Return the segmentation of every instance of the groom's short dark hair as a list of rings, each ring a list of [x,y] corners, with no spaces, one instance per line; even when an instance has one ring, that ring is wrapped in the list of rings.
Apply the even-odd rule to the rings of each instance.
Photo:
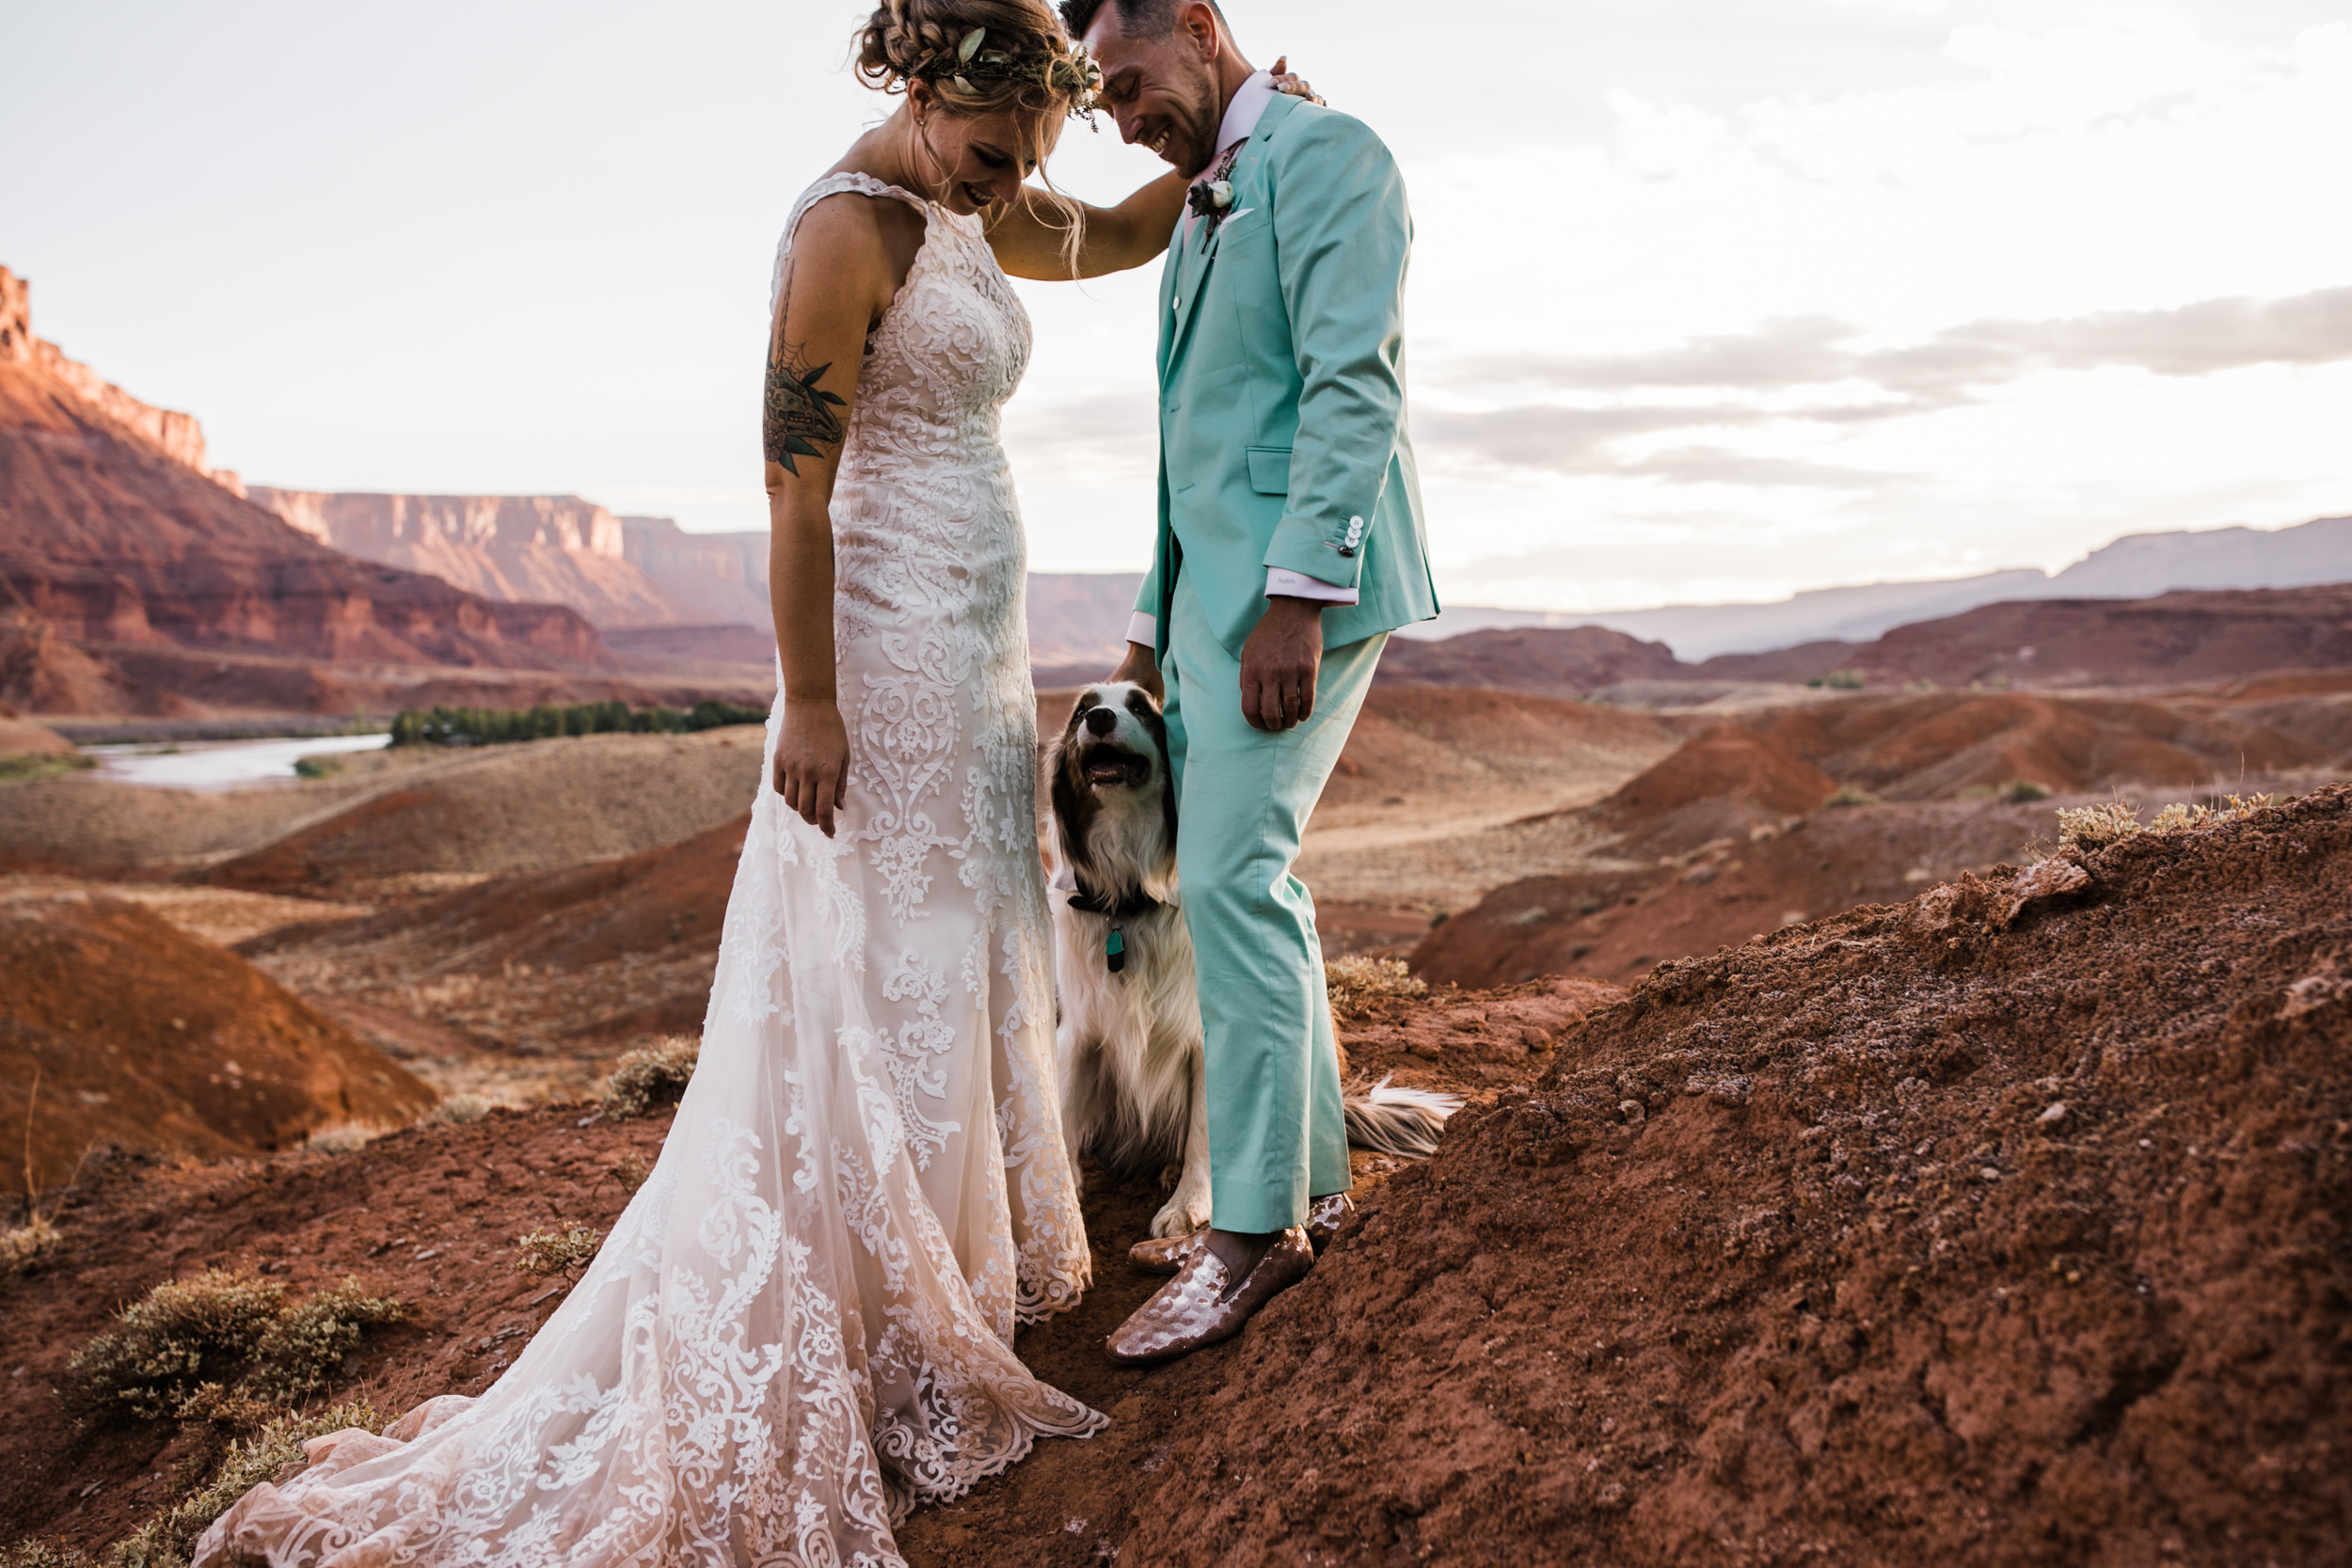
[[[1066,29],[1073,40],[1083,40],[1106,4],[1117,13],[1123,32],[1129,36],[1146,38],[1163,37],[1173,29],[1179,8],[1189,0],[1061,0],[1059,10]],[[1224,22],[1223,14],[1215,0],[1201,0]]]

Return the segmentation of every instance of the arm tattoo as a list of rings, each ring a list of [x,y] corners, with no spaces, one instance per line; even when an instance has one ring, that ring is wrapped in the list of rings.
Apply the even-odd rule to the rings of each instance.
[[[831,363],[810,367],[800,345],[780,342],[771,358],[765,386],[764,439],[766,456],[798,477],[795,456],[825,457],[829,447],[837,448],[845,437],[845,427],[836,409],[846,406],[846,400],[817,386],[832,368]]]

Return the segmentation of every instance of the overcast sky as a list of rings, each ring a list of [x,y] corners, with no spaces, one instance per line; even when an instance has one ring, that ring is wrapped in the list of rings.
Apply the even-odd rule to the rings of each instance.
[[[1450,601],[1567,610],[1779,596],[1804,586],[2063,563],[2125,531],[2292,523],[2352,507],[2352,0],[1493,0],[1459,7],[1377,0],[1226,0],[1248,55],[1279,54],[1384,135],[1406,166],[1418,229],[1408,313],[1414,415],[1442,594]],[[882,107],[845,70],[856,7],[819,0],[643,5],[0,0],[0,261],[33,280],[36,330],[143,398],[200,416],[216,462],[283,487],[574,494],[706,530],[764,527],[756,416],[769,260],[790,201]],[[1024,285],[1039,343],[1007,430],[1039,570],[1140,570],[1152,522],[1151,273],[1083,285]],[[1156,169],[1105,123],[1072,126],[1054,168],[1066,189],[1112,199]]]

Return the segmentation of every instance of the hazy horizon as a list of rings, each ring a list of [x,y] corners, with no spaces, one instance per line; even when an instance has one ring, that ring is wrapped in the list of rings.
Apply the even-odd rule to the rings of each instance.
[[[1229,0],[1243,47],[1263,63],[1285,49],[1333,102],[1378,128],[1404,163],[1419,228],[1408,320],[1413,413],[1441,593],[1453,603],[1584,612],[1673,604],[1768,603],[1808,589],[2061,567],[2122,534],[2295,524],[2352,510],[2342,432],[2352,420],[2352,214],[2328,193],[2352,184],[2352,7],[2291,0],[1666,0],[1564,8],[1515,0],[1454,16],[1380,0]],[[0,196],[0,261],[32,281],[36,330],[138,396],[202,419],[217,463],[280,488],[580,495],[704,532],[761,528],[755,398],[773,235],[795,194],[885,106],[845,71],[855,5],[446,6],[336,14],[260,0],[39,8],[16,0],[8,15],[17,69],[0,119],[12,156]],[[1038,346],[1007,432],[1039,571],[1139,570],[1152,525],[1151,269],[1082,286],[1022,284]],[[1104,123],[1071,127],[1053,167],[1066,189],[1113,199],[1158,168]]]

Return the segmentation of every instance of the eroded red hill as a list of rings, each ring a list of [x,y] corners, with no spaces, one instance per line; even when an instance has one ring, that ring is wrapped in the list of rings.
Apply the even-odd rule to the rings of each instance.
[[[436,1096],[423,1083],[229,951],[188,936],[142,906],[118,900],[68,898],[0,902],[0,1126],[28,1140],[36,1184],[63,1182],[87,1148],[105,1143],[208,1157],[284,1148],[324,1125],[351,1122],[399,1125],[430,1107]]]

